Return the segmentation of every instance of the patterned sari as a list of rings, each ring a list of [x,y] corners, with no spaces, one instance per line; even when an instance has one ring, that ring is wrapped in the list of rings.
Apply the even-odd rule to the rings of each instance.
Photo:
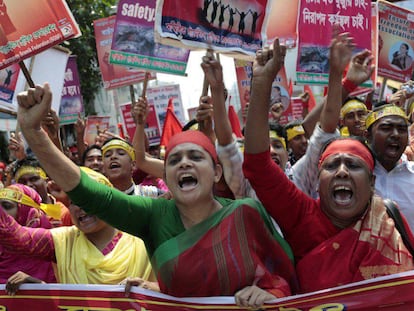
[[[406,271],[414,269],[413,258],[406,248],[399,233],[387,213],[381,197],[374,196],[370,207],[365,215],[353,226],[342,230],[332,237],[321,243],[298,262],[297,269],[302,291],[308,292],[387,275]],[[409,231],[408,226],[405,227]]]
[[[216,199],[223,205],[222,209],[207,219],[163,243],[155,251],[152,260],[153,264],[156,269],[161,292],[175,296],[210,296],[233,295],[239,290],[250,285],[256,285],[278,297],[287,296],[297,291],[297,284],[290,247],[276,232],[270,218],[259,203],[250,199],[235,201],[220,198]]]

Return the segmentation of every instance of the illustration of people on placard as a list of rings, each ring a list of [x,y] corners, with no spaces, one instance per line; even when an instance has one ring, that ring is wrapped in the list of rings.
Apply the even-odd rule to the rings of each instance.
[[[221,0],[220,2],[220,8],[219,23],[219,27],[221,30],[224,20],[225,20],[224,15],[226,9],[229,8],[229,5],[225,5],[221,3]]]
[[[212,1],[213,0],[204,0],[203,5],[202,11],[201,15],[203,20],[207,21],[207,16],[209,7]]]
[[[226,35],[228,33],[234,32],[242,36],[248,36],[254,38],[259,24],[260,19],[264,14],[260,9],[255,7],[251,2],[245,1],[241,2],[221,0],[203,0],[202,4],[198,10],[199,11],[200,21],[203,24],[211,26],[219,30],[222,35]],[[236,24],[238,28],[234,30]]]
[[[251,33],[253,37],[256,31],[257,23],[258,18],[262,15],[257,12],[258,11],[253,11],[249,9],[249,11],[247,12],[251,13],[252,17]]]
[[[3,82],[3,86],[5,87],[9,87],[10,85],[12,76],[15,72],[14,73],[11,69],[7,68],[5,70],[6,76]]]

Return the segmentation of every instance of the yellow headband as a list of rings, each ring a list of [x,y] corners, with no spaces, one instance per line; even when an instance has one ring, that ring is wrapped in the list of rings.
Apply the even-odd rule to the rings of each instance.
[[[305,133],[304,129],[302,125],[299,125],[295,126],[286,130],[287,134],[287,139],[288,141],[292,140],[296,136],[305,134]]]
[[[362,110],[366,112],[368,111],[364,103],[361,102],[356,100],[351,100],[346,103],[346,104],[342,106],[341,111],[341,118],[343,119],[347,113],[348,113],[355,110]]]
[[[103,155],[108,151],[112,149],[121,149],[125,150],[133,161],[135,160],[135,152],[133,148],[126,142],[122,140],[118,139],[115,139],[110,141],[103,146],[102,147],[102,153]]]
[[[40,208],[40,205],[35,202],[32,198],[25,194],[21,192],[17,191],[7,188],[0,190],[0,199],[8,200],[11,201],[35,208]]]
[[[18,169],[16,173],[14,178],[17,183],[21,177],[26,174],[32,174],[39,175],[42,179],[46,180],[47,178],[47,176],[45,172],[42,168],[38,167],[28,166],[22,166],[22,167]]]
[[[379,110],[369,113],[366,119],[366,128],[368,129],[373,123],[382,118],[388,116],[398,116],[404,118],[404,120],[408,121],[406,115],[403,110],[399,107],[394,105],[389,105],[391,106],[385,106]]]
[[[285,150],[286,150],[286,142],[284,138],[278,135],[276,131],[272,130],[270,130],[269,133],[269,138],[274,139],[275,139],[279,140],[282,144]]]

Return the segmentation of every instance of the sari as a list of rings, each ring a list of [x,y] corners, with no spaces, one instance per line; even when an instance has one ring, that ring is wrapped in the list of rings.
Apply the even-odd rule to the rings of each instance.
[[[56,282],[52,260],[50,261],[31,256],[27,256],[12,252],[10,249],[7,249],[0,245],[0,283],[6,283],[9,277],[15,273],[21,271],[34,277],[42,280],[48,283],[52,283]],[[52,226],[48,219],[47,215],[41,210],[18,202],[18,209],[17,211],[16,220],[20,225],[33,228],[41,228],[50,229]],[[40,205],[41,201],[41,197],[36,191],[29,187],[19,184],[14,184],[6,188],[25,195],[31,198],[36,204]]]
[[[223,206],[220,210],[207,219],[161,244],[155,251],[152,259],[153,265],[157,270],[157,277],[161,292],[178,297],[187,296],[230,296],[247,286],[255,285],[271,293],[277,297],[288,296],[297,291],[297,282],[290,248],[286,242],[279,236],[266,212],[259,203],[250,199],[233,201],[221,198],[216,198]]]
[[[414,269],[413,258],[405,246],[398,231],[395,227],[393,220],[387,214],[382,198],[374,196],[370,207],[365,214],[351,227],[341,230],[334,236],[321,243],[299,261],[297,266],[297,270],[302,290],[308,292],[341,285],[406,271]]]
[[[123,232],[112,251],[104,255],[76,226],[71,227],[62,227],[51,230],[54,244],[57,266],[57,278],[60,283],[77,284],[118,284],[127,277],[138,276],[146,280],[154,281],[151,265],[146,252],[145,246],[142,240]]]

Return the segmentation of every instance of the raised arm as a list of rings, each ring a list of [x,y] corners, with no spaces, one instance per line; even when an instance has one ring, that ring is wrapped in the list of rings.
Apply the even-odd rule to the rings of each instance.
[[[159,159],[150,157],[146,152],[145,145],[146,138],[145,131],[145,124],[148,113],[148,107],[146,99],[140,97],[133,107],[133,112],[134,120],[136,124],[136,128],[133,139],[133,145],[135,150],[136,156],[136,163],[139,169],[155,177],[159,178],[163,178],[164,166],[164,162]]]
[[[27,142],[45,170],[52,179],[61,186],[62,190],[66,192],[72,190],[75,186],[79,184],[80,178],[80,172],[79,167],[63,154],[54,144],[41,126],[42,121],[50,110],[52,99],[52,95],[49,84],[47,82],[42,86],[38,85],[34,88],[30,88],[25,92],[21,93],[17,96],[18,104],[18,119],[24,136]]]
[[[233,142],[233,138],[231,125],[227,113],[225,103],[223,76],[222,67],[219,61],[215,59],[212,53],[209,55],[204,56],[201,66],[204,71],[205,76],[209,83],[211,92],[211,98],[213,106],[214,129],[219,146],[225,146]]]
[[[263,152],[269,149],[268,116],[272,83],[283,65],[286,52],[286,47],[278,45],[280,40],[276,39],[273,44],[273,49],[266,48],[257,51],[255,60],[253,64],[253,74],[251,88],[251,94],[245,131],[245,152],[255,154]]]
[[[330,48],[329,67],[329,80],[327,97],[326,102],[323,106],[320,119],[320,126],[325,132],[332,133],[337,129],[342,101],[342,76],[343,72],[350,61],[352,56],[352,52],[354,48],[353,38],[347,33],[342,33],[334,36],[331,42]]]

